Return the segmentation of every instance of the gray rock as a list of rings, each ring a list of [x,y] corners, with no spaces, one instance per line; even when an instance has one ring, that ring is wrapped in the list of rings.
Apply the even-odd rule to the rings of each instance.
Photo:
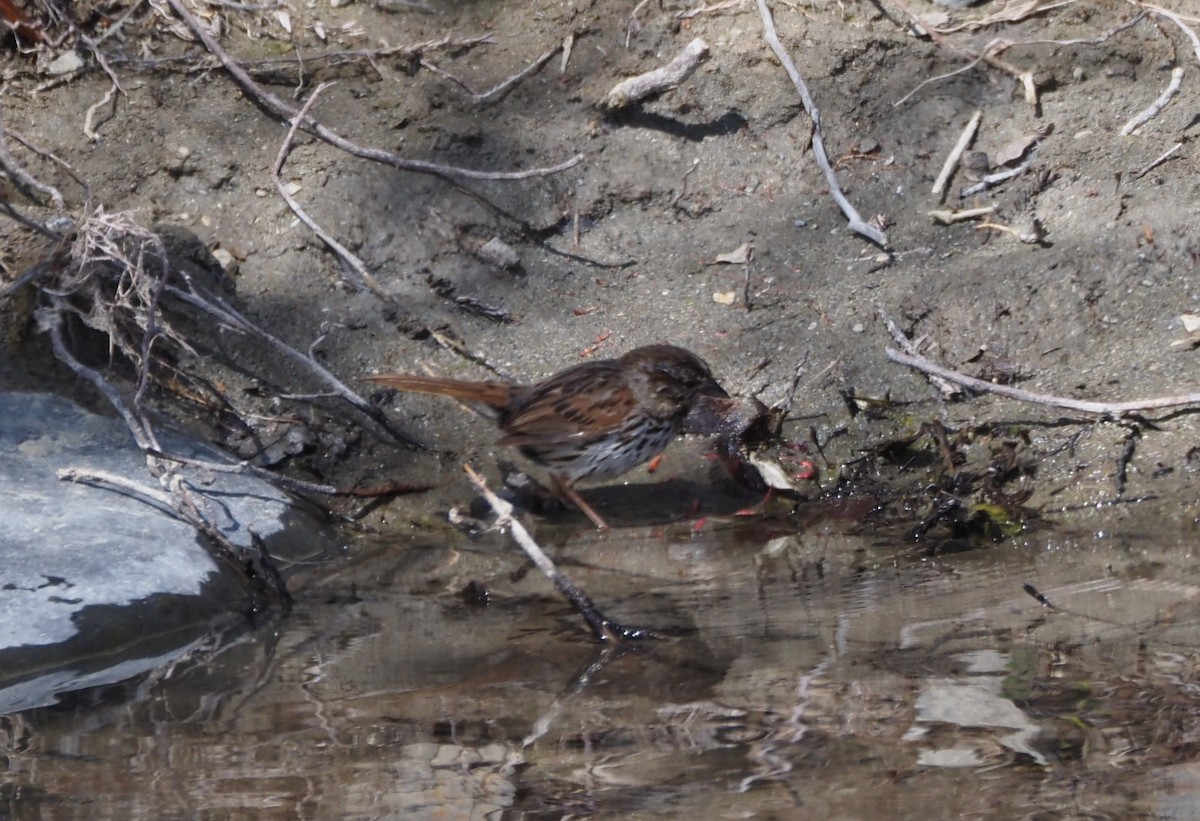
[[[193,527],[165,508],[119,489],[63,481],[56,472],[67,467],[106,472],[158,489],[122,420],[94,415],[59,397],[40,394],[0,393],[0,714],[52,702],[59,691],[116,681],[158,665],[218,626],[243,621],[250,600],[236,572],[213,561]],[[288,526],[301,515],[287,495],[256,478],[188,469],[196,488],[204,494],[223,533],[239,546],[250,547],[252,531],[267,543],[273,555],[310,556],[322,552],[328,543],[322,528],[310,519],[300,527]],[[168,453],[227,462],[219,452],[180,435],[160,433],[160,442]]]

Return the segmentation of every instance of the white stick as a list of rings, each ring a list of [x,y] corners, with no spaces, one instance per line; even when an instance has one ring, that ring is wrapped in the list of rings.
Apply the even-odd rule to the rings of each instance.
[[[1165,152],[1145,166],[1135,174],[1135,178],[1140,178],[1167,160],[1182,148],[1184,144],[1181,142],[1175,144],[1172,148]]]
[[[601,102],[602,107],[611,111],[624,107],[651,95],[677,86],[689,77],[708,58],[709,48],[703,39],[695,38],[667,65],[643,74],[624,80],[612,88]]]
[[[825,152],[820,122],[820,113],[794,63],[779,40],[770,10],[764,0],[756,0],[764,28],[764,38],[789,76],[801,97],[802,103],[813,124],[812,145],[814,156],[824,175],[832,196],[848,220],[848,228],[866,237],[886,249],[889,240],[883,231],[865,222],[843,193]]]
[[[1129,136],[1137,129],[1158,115],[1169,103],[1179,90],[1184,74],[1183,67],[1177,67],[1172,70],[1170,82],[1158,99],[1149,107],[1125,123],[1120,132],[1122,136]]]
[[[973,115],[946,160],[933,186],[931,193],[936,196],[942,193],[961,157],[973,139],[981,122],[982,110],[977,110]]]
[[[654,634],[647,630],[625,626],[613,621],[598,610],[590,598],[564,575],[518,520],[513,515],[513,506],[494,494],[480,475],[468,464],[464,464],[464,469],[472,483],[484,497],[497,516],[496,528],[508,528],[514,539],[530,559],[552,582],[577,609],[591,628],[599,641],[615,642],[625,639],[653,638]]]
[[[885,351],[888,360],[964,386],[976,391],[992,393],[1024,402],[1061,408],[1106,416],[1117,416],[1127,413],[1175,407],[1200,403],[1200,393],[1195,393],[1126,402],[1104,403],[1040,394],[989,382],[938,366],[924,357],[903,353],[888,347]]]

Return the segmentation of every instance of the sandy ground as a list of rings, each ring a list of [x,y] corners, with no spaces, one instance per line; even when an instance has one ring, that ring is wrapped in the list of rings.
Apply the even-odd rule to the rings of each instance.
[[[867,447],[919,434],[921,424],[940,419],[981,470],[1005,447],[1022,463],[1012,483],[1032,492],[1028,505],[1059,515],[1072,505],[1152,495],[1185,501],[1181,521],[1191,522],[1196,418],[1189,412],[1158,412],[1149,420],[1094,424],[1085,416],[985,397],[943,405],[922,377],[886,361],[881,306],[942,365],[1046,393],[1114,402],[1194,390],[1196,361],[1179,318],[1196,303],[1198,185],[1192,145],[1200,96],[1189,74],[1171,105],[1134,135],[1122,136],[1121,126],[1163,93],[1176,66],[1192,69],[1199,59],[1182,27],[1160,15],[1115,31],[1139,13],[1136,4],[1073,3],[1017,22],[950,28],[1001,12],[998,0],[953,14],[936,37],[917,36],[901,3],[805,2],[775,8],[776,25],[820,109],[825,144],[851,203],[887,229],[887,251],[848,231],[810,150],[810,124],[796,90],[766,45],[755,5],[621,4],[535,1],[513,4],[439,2],[432,6],[290,3],[258,13],[206,6],[203,19],[221,25],[220,41],[269,91],[295,106],[328,81],[312,112],[326,127],[356,143],[423,161],[493,172],[523,171],[584,157],[568,171],[516,181],[443,180],[360,159],[301,133],[281,178],[321,227],[363,259],[378,286],[373,292],[296,219],[275,189],[270,173],[288,129],[170,29],[160,6],[97,10],[86,22],[124,91],[86,117],[112,84],[85,47],[82,73],[65,78],[46,73],[64,49],[4,50],[3,119],[13,160],[63,193],[68,216],[129,212],[139,224],[200,241],[180,257],[213,270],[213,252],[246,315],[369,396],[359,374],[430,367],[441,373],[487,378],[486,362],[503,375],[535,380],[578,361],[661,340],[686,346],[709,360],[730,391],[777,403],[804,362],[789,437],[827,444],[826,486]],[[404,450],[335,400],[277,398],[327,390],[298,367],[208,318],[183,321],[198,352],[235,367],[178,354],[182,370],[205,373],[284,463],[300,476],[345,486],[392,480],[439,483],[441,493],[394,503],[393,517],[416,519],[470,494],[459,465],[474,456],[494,472],[493,428],[438,399],[374,397],[399,425],[436,451]],[[976,110],[983,116],[971,149],[997,161],[1036,135],[1030,170],[990,190],[961,199],[971,182],[960,168],[941,198],[929,191],[958,135]],[[711,58],[678,88],[608,117],[596,104],[619,80],[665,64],[696,36],[708,42]],[[69,374],[50,365],[47,342],[11,310],[0,377],[10,386],[80,392]],[[12,230],[5,267],[16,275],[37,260],[38,247]],[[245,445],[247,430],[218,413],[199,414],[225,445]],[[983,220],[939,225],[930,210],[988,206],[996,209]],[[849,414],[846,394],[902,403],[883,414]],[[550,58],[506,93],[475,99],[548,52]],[[703,472],[699,459],[669,458],[662,475]],[[507,268],[483,248],[498,237],[520,260]],[[16,134],[73,167],[75,175],[10,138]],[[42,220],[60,209],[33,209],[12,185],[11,202]],[[160,403],[175,416],[197,409],[164,392]],[[1010,43],[989,62],[974,59],[998,37]],[[910,11],[934,21],[938,7],[913,0]],[[748,243],[748,262],[717,262]],[[1026,71],[1038,93],[1031,103],[1019,78]],[[1183,146],[1162,164],[1140,173],[1180,141]],[[918,450],[937,452],[931,437],[918,438]]]

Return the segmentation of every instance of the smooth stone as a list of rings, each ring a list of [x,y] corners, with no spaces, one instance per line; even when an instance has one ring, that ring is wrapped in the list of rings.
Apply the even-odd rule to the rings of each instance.
[[[68,468],[110,473],[153,490],[160,490],[123,421],[90,413],[60,396],[0,392],[0,715],[54,702],[60,692],[118,681],[164,664],[216,631],[249,624],[250,594],[234,568],[215,562],[195,529],[164,507],[123,489],[60,480],[57,471]],[[265,482],[248,476],[184,468],[196,490],[205,496],[222,532],[236,545],[249,549],[254,532],[266,543],[272,555],[295,560],[328,553],[332,542],[326,529],[284,493]],[[160,430],[159,442],[167,453],[220,462],[231,461],[216,449],[185,436]]]

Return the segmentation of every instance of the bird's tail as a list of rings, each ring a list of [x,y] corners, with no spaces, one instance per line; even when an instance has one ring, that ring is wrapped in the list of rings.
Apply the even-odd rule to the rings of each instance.
[[[494,411],[502,411],[510,405],[513,385],[504,382],[488,381],[472,381],[404,374],[386,374],[375,376],[366,376],[365,380],[401,391],[438,395],[453,398],[475,406],[483,406]]]

